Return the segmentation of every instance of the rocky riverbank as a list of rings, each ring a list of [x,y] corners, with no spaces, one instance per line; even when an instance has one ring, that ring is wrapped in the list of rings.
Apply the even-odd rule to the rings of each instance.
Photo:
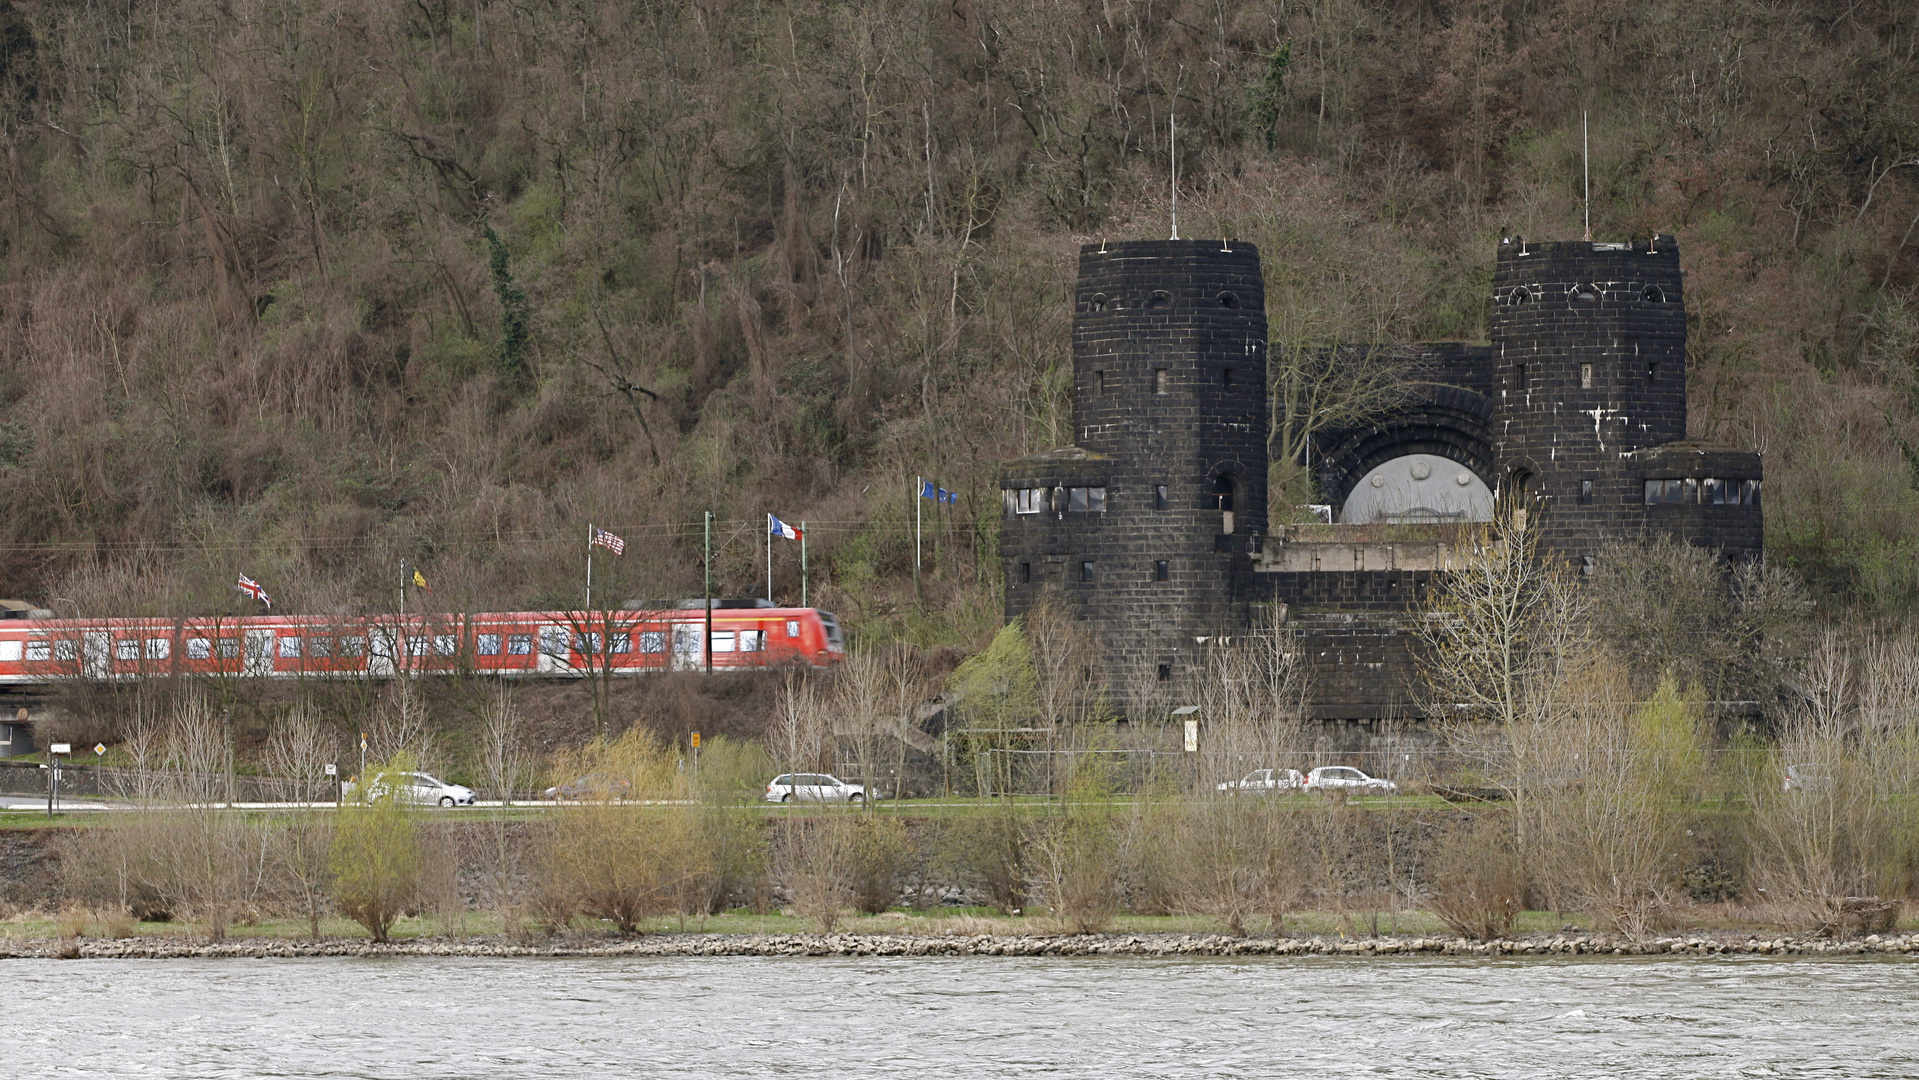
[[[1703,933],[1633,940],[1607,935],[1559,934],[1486,941],[1437,936],[1343,939],[1336,937],[1239,937],[1205,934],[993,935],[784,934],[754,935],[667,933],[631,939],[553,940],[533,943],[477,938],[411,940],[380,945],[363,939],[243,939],[212,943],[157,937],[29,939],[0,941],[0,959],[40,958],[103,959],[468,956],[473,957],[712,956],[1018,956],[1041,957],[1102,956],[1422,956],[1509,957],[1548,956],[1911,955],[1919,951],[1919,934],[1874,935],[1852,940]]]

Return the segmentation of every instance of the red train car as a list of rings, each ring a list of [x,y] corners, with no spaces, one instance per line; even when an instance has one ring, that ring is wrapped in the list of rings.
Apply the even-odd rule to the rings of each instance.
[[[835,615],[818,609],[716,604],[710,614],[696,605],[651,610],[518,612],[442,615],[196,617],[175,619],[0,619],[0,684],[45,684],[63,679],[125,680],[176,675],[272,677],[388,677],[401,673],[485,673],[508,677],[577,677],[604,672],[623,675],[655,670],[738,670],[800,663],[824,667],[844,659],[844,640]]]

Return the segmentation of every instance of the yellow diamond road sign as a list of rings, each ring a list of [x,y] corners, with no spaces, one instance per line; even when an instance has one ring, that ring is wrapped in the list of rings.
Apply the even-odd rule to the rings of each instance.
[[[104,755],[106,748],[103,743],[96,743],[95,747],[93,748],[96,755]]]

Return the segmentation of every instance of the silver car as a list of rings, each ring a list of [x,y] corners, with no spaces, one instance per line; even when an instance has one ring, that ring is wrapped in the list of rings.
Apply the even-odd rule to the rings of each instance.
[[[367,801],[374,801],[387,794],[388,785],[392,783],[397,800],[418,805],[435,805],[446,807],[474,805],[475,793],[469,788],[448,783],[422,772],[405,772],[382,775],[369,785],[365,797]],[[343,797],[350,801],[358,797],[358,783],[348,782],[343,788]]]
[[[764,797],[766,801],[784,803],[798,801],[831,802],[864,802],[868,797],[866,785],[847,783],[827,774],[800,773],[778,775],[767,785]],[[873,797],[880,797],[876,791]]]
[[[1300,790],[1304,781],[1302,774],[1296,769],[1260,769],[1247,774],[1242,780],[1222,782],[1217,785],[1218,791],[1236,794],[1244,793],[1259,794]]]
[[[1339,766],[1323,766],[1312,769],[1302,785],[1305,791],[1347,791],[1360,794],[1392,794],[1398,790],[1398,785],[1393,781],[1381,778],[1373,778],[1356,768]]]

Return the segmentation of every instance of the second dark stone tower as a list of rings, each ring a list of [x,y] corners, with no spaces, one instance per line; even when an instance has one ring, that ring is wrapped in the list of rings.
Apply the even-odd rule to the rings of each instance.
[[[1023,615],[1046,595],[1095,628],[1126,626],[1133,632],[1106,635],[1106,657],[1121,678],[1172,679],[1180,673],[1202,638],[1227,631],[1243,620],[1222,581],[1250,570],[1267,512],[1266,398],[1267,328],[1258,250],[1248,243],[1198,240],[1108,243],[1081,248],[1074,312],[1074,446],[1007,463],[1000,478],[1007,511],[1002,539],[1008,617]]]

